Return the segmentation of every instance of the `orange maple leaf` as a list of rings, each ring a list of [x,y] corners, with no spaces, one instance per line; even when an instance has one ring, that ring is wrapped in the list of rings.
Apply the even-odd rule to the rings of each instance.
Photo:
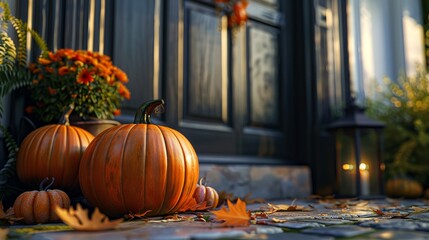
[[[250,223],[250,212],[246,211],[246,203],[240,199],[238,197],[238,199],[235,205],[228,200],[227,201],[227,202],[229,210],[228,212],[227,209],[224,205],[220,210],[215,211],[211,211],[215,216],[215,220],[222,220],[224,221],[223,225],[226,226],[236,227],[241,226],[248,226]]]

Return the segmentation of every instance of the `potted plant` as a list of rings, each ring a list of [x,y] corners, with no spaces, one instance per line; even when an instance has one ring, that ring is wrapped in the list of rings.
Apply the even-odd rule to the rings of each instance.
[[[120,69],[112,64],[111,60],[108,56],[85,50],[59,49],[44,56],[40,57],[36,63],[30,65],[30,69],[35,76],[30,87],[33,104],[26,108],[27,113],[34,115],[39,120],[46,122],[56,121],[60,118],[63,111],[72,104],[74,108],[75,123],[71,122],[71,124],[88,123],[91,127],[94,123],[93,119],[103,120],[107,123],[117,125],[110,120],[120,114],[120,105],[123,100],[130,98],[130,92],[125,85],[128,81],[127,75]],[[93,134],[98,134],[100,130]]]
[[[429,77],[427,72],[422,68],[415,76],[411,77],[402,76],[396,83],[388,79],[384,79],[384,83],[376,88],[378,92],[375,98],[368,100],[367,114],[382,121],[387,125],[384,131],[385,139],[385,146],[384,157],[386,165],[386,175],[387,179],[386,188],[386,192],[389,193],[391,186],[399,184],[392,184],[394,178],[404,179],[399,185],[406,185],[412,181],[413,189],[421,189],[414,191],[411,195],[416,196],[421,195],[422,189],[416,186],[419,184],[428,187],[429,182]],[[405,196],[409,193],[407,192],[393,194]],[[399,191],[398,187],[393,191]],[[407,190],[411,189],[407,186]]]

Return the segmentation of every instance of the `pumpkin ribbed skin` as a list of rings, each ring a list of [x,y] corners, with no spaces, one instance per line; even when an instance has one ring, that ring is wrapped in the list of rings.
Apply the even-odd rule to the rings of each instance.
[[[55,211],[55,206],[57,205],[63,208],[70,208],[70,200],[68,196],[65,192],[60,190],[54,189],[55,190],[39,191],[31,191],[25,192],[19,195],[15,201],[14,206],[13,204],[14,213],[17,218],[23,218],[22,221],[27,224],[35,224],[53,222],[57,222],[60,220]]]
[[[191,144],[182,134],[175,130],[167,127],[143,123],[145,124],[125,124],[111,128],[98,135],[88,147],[83,156],[80,167],[79,177],[82,193],[94,206],[99,207],[103,213],[115,217],[130,213],[140,213],[151,210],[146,216],[161,215],[177,212],[192,196],[195,189],[199,174],[198,158]]]
[[[45,177],[54,177],[56,180],[52,188],[60,189],[70,193],[74,193],[79,191],[78,175],[80,160],[86,148],[92,140],[94,136],[85,130],[77,127],[59,124],[52,124],[37,129],[30,133],[23,141],[20,146],[17,156],[17,174],[21,182],[31,187],[36,187]]]

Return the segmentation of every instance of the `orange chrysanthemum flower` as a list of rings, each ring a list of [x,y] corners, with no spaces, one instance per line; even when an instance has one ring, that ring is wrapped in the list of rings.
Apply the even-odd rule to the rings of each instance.
[[[113,111],[113,115],[116,116],[122,115],[121,114],[121,110],[119,109],[117,109]]]
[[[39,58],[38,61],[40,64],[45,65],[51,64],[53,62],[51,60],[43,58]]]
[[[63,49],[61,50],[63,51],[59,50],[57,52],[60,56],[65,57],[68,59],[73,59],[73,58],[75,55],[74,51],[70,49]]]
[[[89,63],[95,66],[96,68],[99,64],[99,60],[94,58],[90,58],[92,59],[88,59]]]
[[[55,72],[54,68],[47,66],[46,65],[45,70],[46,72],[53,73]]]
[[[61,76],[63,76],[69,73],[70,71],[70,70],[67,66],[63,66],[58,69],[58,74]]]
[[[84,69],[78,74],[77,78],[77,82],[81,84],[88,84],[94,81],[94,77],[92,75],[91,71],[87,70],[89,69]]]
[[[74,61],[74,64],[79,67],[81,67],[85,65],[83,61],[77,60],[78,61]]]
[[[76,62],[77,61],[84,63],[85,62],[85,58],[84,56],[79,54],[75,54],[72,59]]]
[[[108,77],[109,79],[109,69],[102,64],[98,64],[98,74],[102,77],[107,79]]]
[[[126,74],[124,74],[126,73],[117,68],[115,68],[115,77],[120,81],[124,83],[127,83],[128,82],[128,78]]]
[[[60,61],[60,56],[55,54],[51,52],[48,53],[49,58],[52,62],[56,62]]]
[[[119,83],[119,90],[118,90],[120,95],[127,99],[130,99],[130,95],[131,95],[129,90],[121,83]]]

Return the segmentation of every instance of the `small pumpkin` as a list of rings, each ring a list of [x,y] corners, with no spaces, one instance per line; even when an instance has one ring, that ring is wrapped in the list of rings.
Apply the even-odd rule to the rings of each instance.
[[[63,190],[71,194],[79,192],[78,174],[80,161],[84,151],[94,137],[92,134],[78,127],[70,126],[68,117],[72,110],[72,106],[64,115],[63,119],[60,124],[52,124],[36,129],[26,136],[20,146],[17,156],[16,164],[17,174],[20,181],[31,188],[35,188],[46,176],[55,178],[56,180],[53,187]]]
[[[137,111],[133,124],[124,124],[108,129],[96,136],[85,151],[81,161],[79,173],[79,180],[83,196],[93,205],[109,216],[116,217],[131,213],[138,214],[149,211],[146,216],[162,215],[177,212],[191,199],[195,189],[199,174],[199,165],[197,156],[193,147],[187,138],[177,131],[169,127],[152,124],[150,120],[153,111],[164,104],[163,99],[146,102]]]
[[[205,184],[205,179],[204,177],[200,179],[199,183],[196,188],[193,196],[197,203],[198,204],[202,204],[200,203],[206,202],[206,207],[209,208],[216,208],[219,202],[219,196],[216,190],[213,188]]]
[[[386,194],[387,196],[392,197],[416,198],[421,197],[423,193],[423,189],[422,185],[418,182],[414,180],[407,178],[392,178],[387,181],[385,186]]]
[[[49,189],[53,184],[55,180],[53,177],[52,180],[48,185],[49,186],[44,187],[45,183],[50,179],[46,177],[40,184],[39,188],[40,192],[36,190],[24,192],[18,196],[14,203],[13,207],[14,213],[17,218],[23,218],[22,221],[27,224],[36,224],[52,222],[57,222],[60,220],[55,211],[55,206],[59,205],[58,206],[62,208],[70,208],[70,200],[68,196],[64,191],[56,189],[51,190]]]

